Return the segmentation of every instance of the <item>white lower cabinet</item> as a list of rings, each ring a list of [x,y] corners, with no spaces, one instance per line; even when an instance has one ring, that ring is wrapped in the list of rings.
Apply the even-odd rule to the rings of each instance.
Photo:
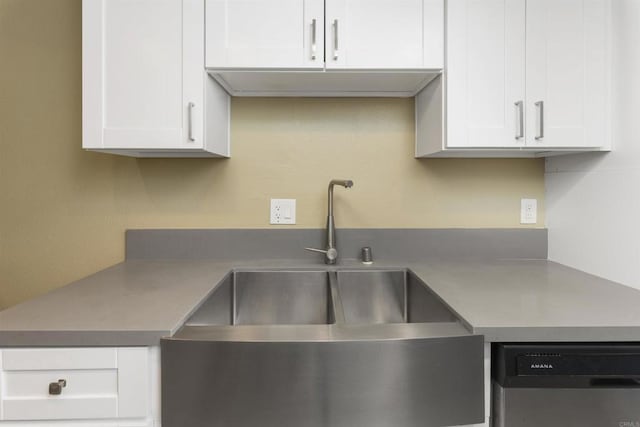
[[[0,350],[0,426],[5,427],[19,426],[28,427],[61,426],[86,427],[150,427],[154,425],[154,403],[157,393],[153,392],[158,383],[154,377],[157,364],[153,359],[155,352],[150,347],[103,347],[93,348],[10,348]]]

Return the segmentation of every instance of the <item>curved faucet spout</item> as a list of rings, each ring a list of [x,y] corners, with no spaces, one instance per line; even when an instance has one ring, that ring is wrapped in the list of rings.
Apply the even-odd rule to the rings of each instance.
[[[333,213],[333,189],[335,185],[346,187],[344,188],[349,188],[353,186],[353,180],[331,180],[328,187],[328,209],[326,231],[326,245],[325,249],[305,248],[307,250],[325,254],[325,263],[329,265],[336,264],[338,255],[338,252],[336,248],[335,223]]]
[[[341,186],[346,188],[350,188],[354,185],[352,180],[340,180],[334,179],[330,181],[328,188],[328,216],[333,217],[333,189],[335,185]]]
[[[328,210],[326,232],[327,233],[326,240],[327,255],[330,252],[336,255],[333,257],[325,256],[325,263],[331,265],[336,263],[337,257],[335,223],[333,212],[333,189],[335,185],[342,186],[346,188],[350,188],[354,185],[352,180],[331,180],[328,187]]]
[[[351,180],[340,180],[334,179],[330,181],[330,186],[335,185],[343,186],[344,187],[349,188],[353,186],[353,181]]]
[[[334,180],[336,179],[330,181],[328,188],[328,209],[326,231],[326,245],[325,249],[305,248],[307,250],[325,254],[325,263],[329,265],[336,264],[338,255],[338,252],[336,248],[336,240],[335,223],[333,213],[333,188],[337,185],[347,188],[351,188],[353,185],[353,180]]]

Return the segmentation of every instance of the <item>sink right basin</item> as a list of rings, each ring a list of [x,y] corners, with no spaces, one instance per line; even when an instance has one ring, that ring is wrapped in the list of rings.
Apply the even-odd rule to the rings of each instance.
[[[425,284],[412,273],[405,270],[381,270],[377,271],[355,270],[337,271],[339,295],[343,307],[345,323],[350,324],[418,323],[439,322],[455,322],[458,318],[428,288]]]

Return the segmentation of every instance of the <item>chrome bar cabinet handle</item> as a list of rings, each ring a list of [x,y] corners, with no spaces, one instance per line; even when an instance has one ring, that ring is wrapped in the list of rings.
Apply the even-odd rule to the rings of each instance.
[[[317,45],[316,40],[317,36],[316,19],[312,19],[311,28],[311,60],[316,60],[316,55]]]
[[[539,101],[534,104],[538,109],[538,131],[535,137],[536,140],[540,140],[544,138],[544,103],[543,101]]]
[[[516,132],[515,139],[522,139],[524,136],[524,103],[521,99],[521,101],[515,102],[517,113],[517,127]]]
[[[338,19],[335,19],[333,23],[334,31],[334,45],[333,58],[334,60],[338,60],[339,52],[339,36],[338,32],[339,30],[338,23]]]
[[[195,106],[194,102],[189,102],[188,107],[188,137],[189,141],[194,142],[195,140],[194,134],[193,131],[193,110]]]

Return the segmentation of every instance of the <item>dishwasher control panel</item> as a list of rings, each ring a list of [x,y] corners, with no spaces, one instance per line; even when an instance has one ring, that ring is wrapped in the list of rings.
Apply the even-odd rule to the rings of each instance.
[[[613,384],[618,382],[627,386],[640,385],[640,345],[632,344],[498,344],[494,346],[493,375],[494,380],[503,385],[515,387],[546,386],[561,385],[575,387]]]

